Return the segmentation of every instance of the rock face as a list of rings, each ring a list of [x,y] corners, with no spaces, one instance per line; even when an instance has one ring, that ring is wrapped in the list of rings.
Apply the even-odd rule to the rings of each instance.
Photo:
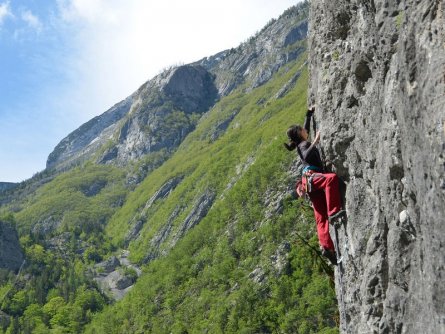
[[[106,260],[95,265],[94,272],[95,274],[94,279],[98,284],[101,290],[115,300],[120,300],[130,291],[138,277],[141,275],[141,270],[137,267],[128,261],[129,252],[125,250],[117,257],[113,256]]]
[[[344,0],[327,1],[313,0],[311,4],[309,32],[310,92],[309,103],[316,103],[324,153],[337,172],[347,182],[346,197],[347,223],[339,229],[339,243],[344,260],[342,266],[336,270],[336,285],[341,317],[341,329],[343,333],[443,333],[445,326],[445,260],[444,256],[445,216],[444,162],[445,136],[445,97],[444,2],[439,0],[372,1]]]
[[[18,271],[23,262],[24,258],[21,248],[16,230],[9,224],[0,221],[0,268],[8,269],[14,271]]]
[[[191,211],[180,225],[179,229],[176,234],[174,239],[174,243],[185,235],[186,232],[198,224],[206,215],[209,210],[213,204],[215,198],[215,194],[210,190],[206,190],[197,200],[194,204]]]
[[[49,156],[47,160],[47,168],[67,166],[79,160],[85,160],[89,158],[103,145],[109,140],[117,129],[119,121],[128,113],[133,102],[133,96],[130,97],[120,102],[101,115],[96,117],[84,124],[61,141]]]
[[[163,199],[167,197],[177,186],[182,180],[182,177],[178,177],[169,180],[164,184],[161,187],[146,203],[142,211],[135,216],[130,223],[131,227],[127,235],[126,240],[126,244],[135,239],[139,236],[139,233],[147,219],[147,212],[157,200]],[[171,227],[171,222],[166,224],[166,226],[169,226],[168,231]],[[165,230],[165,225],[162,229]],[[160,234],[164,234],[164,232]]]
[[[213,204],[215,199],[215,193],[207,188],[194,202],[190,212],[180,224],[175,229],[174,222],[184,208],[179,206],[175,208],[167,220],[157,231],[150,241],[150,247],[143,261],[145,264],[159,257],[166,255],[187,232],[201,222],[208,212]]]
[[[114,271],[119,265],[120,267],[120,262],[117,257],[113,256],[110,257],[110,258],[102,262],[101,262],[96,265],[96,269],[101,272],[108,274]]]
[[[130,112],[123,122],[117,135],[116,143],[106,150],[99,159],[99,163],[106,163],[110,161],[116,161],[121,164],[137,159],[143,155],[164,150],[171,151],[179,145],[189,132],[193,130],[197,121],[193,114],[198,115],[208,110],[218,97],[213,81],[213,76],[201,66],[184,65],[180,67],[168,70],[157,77],[142,87],[139,91]]]
[[[159,151],[163,149],[170,151],[177,147],[189,132],[193,130],[197,119],[193,114],[197,114],[207,111],[217,98],[217,90],[213,83],[214,76],[201,66],[197,65],[185,65],[179,67],[168,69],[143,85],[139,90],[101,115],[86,123],[62,140],[48,157],[47,168],[54,168],[61,169],[92,158],[101,163],[112,163],[123,164],[139,158],[143,155]]]
[[[296,59],[300,54],[306,50],[305,43],[301,43],[306,40],[308,24],[307,20],[308,3],[304,2],[287,10],[276,20],[272,20],[255,36],[251,38],[237,48],[221,52],[213,56],[202,59],[198,63],[207,68],[216,77],[215,82],[219,94],[225,96],[242,84],[247,83],[250,90],[265,83],[285,64]]]
[[[161,88],[173,102],[175,107],[189,113],[206,111],[210,106],[214,104],[217,94],[216,88],[213,83],[214,77],[201,66],[194,66],[186,65],[174,69],[168,74],[167,83]]]

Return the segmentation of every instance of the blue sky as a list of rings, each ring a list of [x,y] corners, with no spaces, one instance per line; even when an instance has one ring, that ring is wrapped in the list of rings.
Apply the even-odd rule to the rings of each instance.
[[[44,169],[47,157],[58,142],[89,119],[100,114],[135,91],[138,87],[170,65],[191,62],[231,47],[235,47],[259,30],[272,18],[276,18],[286,9],[295,4],[298,0],[217,0],[8,0],[0,0],[0,181],[19,182]]]

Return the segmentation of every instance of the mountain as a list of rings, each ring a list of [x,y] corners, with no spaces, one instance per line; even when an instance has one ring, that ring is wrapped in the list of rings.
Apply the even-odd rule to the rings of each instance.
[[[101,163],[108,163],[113,161],[120,165],[145,155],[163,150],[170,151],[177,146],[194,127],[200,114],[206,111],[214,102],[217,96],[212,77],[201,65],[186,65],[178,68],[172,68],[164,72],[145,84],[135,93],[106,112],[83,125],[61,141],[50,155],[47,162],[47,168],[60,168],[76,164],[92,158]]]
[[[300,42],[307,36],[307,21],[302,19],[305,9],[295,8],[285,12],[279,20],[272,20],[259,32],[237,48],[224,51],[191,64],[169,68],[140,87],[136,92],[101,115],[94,118],[70,134],[60,142],[49,156],[47,162],[47,169],[65,169],[92,158],[99,163],[114,163],[123,165],[151,154],[161,153],[164,159],[172,153],[183,140],[195,127],[200,116],[211,108],[218,99],[231,93],[234,89],[247,82],[245,89],[250,90],[265,83],[284,65],[297,59],[306,49]]]
[[[169,68],[140,87],[135,93],[65,137],[49,156],[46,170],[0,194],[0,222],[2,251],[0,277],[0,333],[199,333],[443,333],[444,318],[444,218],[445,189],[443,111],[444,100],[443,5],[439,0],[371,1],[311,0],[292,7],[237,48],[225,50],[187,65]],[[301,169],[298,157],[284,150],[285,131],[291,123],[302,123],[308,104],[316,104],[315,116],[322,134],[320,146],[328,168],[343,178],[346,221],[330,230],[337,238],[342,262],[333,269],[319,253],[312,208],[302,199],[294,199],[293,188]],[[17,276],[17,269],[25,256],[27,262]]]
[[[444,111],[445,100],[444,59],[444,1],[348,1],[338,0],[330,2],[315,0],[311,2],[309,49],[310,101],[317,104],[324,152],[339,175],[347,182],[346,198],[347,224],[339,229],[339,239],[344,258],[341,272],[337,271],[336,290],[342,298],[340,303],[341,329],[343,333],[444,333],[445,293],[443,281],[445,274],[444,244],[445,228]]]
[[[0,192],[7,190],[12,189],[18,185],[17,183],[5,182],[0,182]]]
[[[306,108],[308,74],[306,36],[309,4],[305,2],[290,9],[240,46],[183,66],[168,69],[145,84],[128,98],[67,136],[49,156],[47,170],[22,184],[5,198],[0,213],[12,215],[28,262],[16,280],[6,274],[0,277],[0,292],[6,292],[1,311],[10,316],[8,324],[1,323],[0,330],[11,332],[131,333],[230,332],[312,332],[337,333],[337,307],[332,283],[332,270],[319,255],[311,209],[302,201],[293,200],[292,189],[298,171],[295,156],[284,150],[285,130],[291,122],[302,121]]]

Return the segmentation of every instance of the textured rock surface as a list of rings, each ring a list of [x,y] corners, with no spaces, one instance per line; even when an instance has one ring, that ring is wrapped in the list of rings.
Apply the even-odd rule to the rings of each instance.
[[[143,263],[147,263],[155,259],[168,253],[169,249],[161,249],[161,245],[165,242],[172,232],[174,219],[175,220],[183,209],[178,205],[173,211],[166,222],[161,227],[150,241],[150,249],[145,257]]]
[[[304,3],[293,7],[284,12],[277,20],[272,20],[256,35],[235,49],[231,49],[203,59],[197,62],[205,67],[211,72],[215,74],[215,83],[220,95],[227,95],[240,85],[247,82],[250,89],[260,86],[269,80],[282,66],[291,61],[296,59],[300,54],[306,50],[305,44],[301,42],[306,39],[308,26],[307,19],[308,4]]]
[[[182,179],[181,177],[177,177],[169,180],[164,184],[161,187],[146,203],[142,211],[135,216],[130,223],[131,226],[127,235],[126,240],[126,244],[138,237],[139,233],[147,219],[147,212],[152,206],[155,201],[166,198],[176,187],[180,183]],[[163,228],[164,230],[166,226],[169,226],[168,231],[171,227],[171,222],[166,224]],[[165,231],[160,234],[165,234]]]
[[[204,67],[197,65],[186,65],[168,69],[143,85],[139,90],[101,115],[94,118],[73,132],[61,141],[49,156],[47,162],[47,168],[67,168],[74,164],[96,157],[99,163],[105,163],[116,162],[120,164],[125,164],[129,161],[140,158],[144,154],[156,152],[164,149],[171,150],[178,146],[188,133],[194,129],[194,120],[190,119],[190,114],[206,112],[217,98],[217,90],[213,83],[214,77]]]
[[[50,215],[41,220],[37,220],[33,225],[32,230],[33,235],[47,236],[48,235],[52,232],[56,230],[61,224],[61,220]],[[69,241],[69,236],[68,239]]]
[[[310,103],[317,103],[324,152],[338,173],[347,183],[346,198],[347,224],[339,230],[340,245],[344,257],[341,286],[339,278],[340,270],[336,271],[336,287],[339,298],[342,333],[443,333],[445,326],[445,272],[444,268],[445,208],[444,171],[445,127],[445,97],[444,2],[437,0],[374,1],[344,0],[329,1],[313,0],[311,4],[309,36],[310,58]]]
[[[173,245],[181,238],[182,238],[185,233],[196,225],[204,218],[209,210],[213,204],[216,195],[210,190],[206,190],[196,201],[193,206],[191,212],[187,216],[180,226],[178,230],[175,235]]]
[[[110,257],[110,258],[106,260],[95,265],[95,267],[96,269],[105,273],[110,273],[115,270],[119,265],[120,267],[120,262],[117,257],[113,256]]]
[[[96,273],[97,273],[94,279],[96,281],[103,292],[108,294],[115,300],[120,300],[130,291],[137,278],[141,275],[141,269],[133,264],[128,260],[129,252],[125,250],[117,257],[113,256],[106,260],[95,265]],[[133,276],[125,272],[124,268],[128,271],[129,268],[134,271]]]
[[[24,258],[19,242],[17,232],[10,224],[6,223],[0,221],[0,268],[3,268],[15,271],[19,269],[23,262]]]
[[[47,160],[47,168],[68,166],[80,159],[88,159],[104,144],[110,139],[117,128],[120,120],[128,113],[133,102],[133,96],[130,97],[118,103],[103,114],[92,119],[70,134],[60,142],[49,156]]]
[[[178,146],[190,131],[194,129],[197,119],[193,118],[192,114],[200,114],[206,111],[215,101],[217,97],[216,89],[213,83],[213,76],[200,65],[185,65],[180,67],[169,69],[141,87],[129,114],[124,121],[117,135],[117,143],[105,151],[98,162],[105,163],[114,159],[121,164],[125,164],[129,161],[137,159],[143,155],[159,151],[163,149],[170,151]]]

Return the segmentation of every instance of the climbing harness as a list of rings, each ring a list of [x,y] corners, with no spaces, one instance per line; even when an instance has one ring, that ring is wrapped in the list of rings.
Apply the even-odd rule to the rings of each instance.
[[[308,166],[303,169],[302,174],[302,178],[296,182],[296,191],[299,197],[304,198],[309,202],[311,202],[309,195],[310,192],[312,192],[312,182],[313,178],[317,175],[319,177],[324,177],[322,173],[315,172],[318,170],[319,171],[320,169],[314,166]]]
[[[308,193],[312,192],[312,181],[315,176],[325,178],[321,171],[318,167],[314,166],[308,166],[303,169],[302,175],[304,182],[305,180],[306,192]]]

